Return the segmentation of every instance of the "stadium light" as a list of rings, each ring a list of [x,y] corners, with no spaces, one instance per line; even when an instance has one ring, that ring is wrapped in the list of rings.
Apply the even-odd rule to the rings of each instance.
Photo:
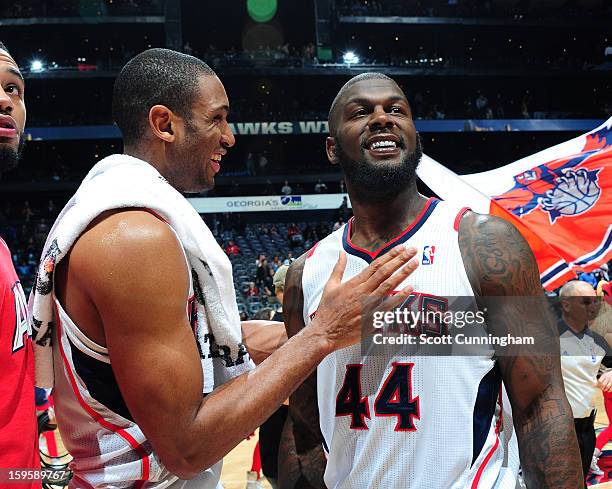
[[[31,63],[30,67],[31,71],[35,72],[39,72],[43,71],[44,67],[42,61],[38,60],[33,60]]]
[[[360,59],[353,51],[349,51],[343,54],[343,60],[347,65],[359,63]]]

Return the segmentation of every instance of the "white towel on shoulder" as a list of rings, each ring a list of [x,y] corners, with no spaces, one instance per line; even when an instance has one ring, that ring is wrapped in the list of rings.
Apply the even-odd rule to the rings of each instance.
[[[204,376],[203,393],[209,393],[216,386],[252,368],[252,363],[241,340],[241,326],[233,284],[231,263],[200,216],[186,199],[164,179],[154,167],[144,161],[125,155],[111,155],[95,165],[85,178],[77,191],[61,212],[51,230],[44,247],[36,281],[29,302],[34,334],[37,386],[53,387],[53,366],[51,342],[55,340],[53,333],[53,276],[55,268],[81,234],[96,217],[107,210],[130,207],[145,208],[156,213],[174,229],[185,251],[193,275],[197,309],[197,336]]]

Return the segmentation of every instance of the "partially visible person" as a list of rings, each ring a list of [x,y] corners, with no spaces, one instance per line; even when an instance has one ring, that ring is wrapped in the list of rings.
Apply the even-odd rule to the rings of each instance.
[[[589,284],[594,288],[598,287],[597,286],[598,281],[595,276],[596,275],[592,272],[582,272],[578,275],[578,279],[581,281],[587,282]]]
[[[243,338],[249,352],[257,364],[261,362],[288,340],[283,320],[282,307],[284,292],[284,287],[288,266],[284,265],[278,269],[273,278],[274,289],[281,306],[276,312],[269,308],[261,309],[254,318],[258,320],[272,320],[276,323],[258,323],[254,321],[242,325]],[[278,489],[279,466],[278,462],[280,438],[288,413],[288,400],[260,426],[259,437],[259,447],[263,473],[273,489]]]
[[[612,306],[612,283],[605,280],[601,280],[597,286],[597,295],[603,297],[605,302]]]
[[[262,261],[261,259],[259,266],[257,267],[255,279],[256,284],[261,285],[263,285],[265,279],[268,274],[269,276],[269,267],[268,262],[266,258],[265,257]]]
[[[255,282],[250,281],[248,287],[244,292],[245,297],[254,297],[259,295],[259,290],[255,283]]]
[[[604,406],[608,420],[608,426],[597,435],[595,449],[590,468],[592,473],[596,475],[603,475],[604,473],[598,465],[599,459],[605,446],[612,438],[612,374],[612,370],[603,366],[600,369],[600,376],[598,382],[603,394],[604,402]],[[596,292],[597,296],[602,298],[598,313],[594,320],[589,323],[589,327],[593,332],[602,336],[609,347],[612,347],[612,303],[606,301],[605,286],[604,280],[599,282]]]
[[[289,245],[293,248],[297,247],[302,245],[304,240],[303,235],[299,227],[293,222],[288,228],[287,235]]]
[[[575,280],[567,283],[560,289],[561,318],[558,323],[560,338],[561,366],[566,395],[572,410],[582,464],[583,473],[585,480],[591,467],[596,444],[596,438],[594,429],[595,413],[595,398],[598,391],[598,381],[605,391],[612,390],[612,372],[605,373],[598,379],[599,370],[602,364],[612,368],[612,350],[602,336],[589,328],[589,324],[597,317],[599,301],[592,286],[584,281]]]
[[[212,189],[223,157],[236,142],[228,121],[229,102],[222,82],[202,60],[166,49],[149,49],[130,60],[117,76],[113,91],[113,116],[123,136],[125,154],[114,154],[95,164],[60,215],[47,238],[32,299],[32,320],[37,342],[37,381],[42,386],[53,385],[57,420],[65,447],[73,455],[71,488],[112,488],[219,489],[222,458],[267,419],[328,353],[360,341],[363,299],[379,298],[405,280],[416,268],[415,249],[403,249],[389,254],[346,283],[340,283],[347,257],[342,253],[313,323],[294,339],[288,341],[254,370],[242,339],[230,260],[183,193]],[[399,294],[376,304],[375,312],[391,310],[409,297],[413,287],[404,287]]]
[[[278,255],[275,255],[272,261],[271,266],[274,272],[276,272],[281,265],[282,265],[282,263]]]
[[[287,256],[283,262],[283,265],[290,265],[295,259],[292,252],[291,251],[287,253]]]
[[[416,292],[406,304],[420,312],[430,310],[447,311],[451,298],[466,297],[481,311],[495,299],[480,333],[484,335],[533,337],[533,345],[547,345],[547,355],[530,345],[500,355],[492,348],[477,355],[422,355],[420,349],[384,345],[374,354],[364,355],[363,344],[339,350],[328,356],[290,398],[294,445],[280,451],[284,458],[294,458],[282,488],[332,488],[336,489],[513,488],[517,481],[519,457],[527,489],[576,489],[582,485],[582,473],[570,408],[563,390],[555,324],[545,307],[526,307],[522,301],[543,301],[543,293],[534,256],[524,238],[512,224],[495,216],[481,215],[418,193],[416,171],[423,151],[407,97],[397,83],[382,73],[363,73],[346,82],[330,107],[326,152],[330,163],[340,166],[345,177],[354,217],[296,260],[287,273],[284,309],[289,341],[319,316],[323,280],[333,271],[333,257],[345,250],[349,264],[343,277],[347,281],[372,261],[405,245],[418,247],[421,266],[410,276]],[[410,325],[415,335],[426,338],[449,333],[442,325]],[[512,409],[512,419],[504,415],[508,403]]]
[[[287,180],[286,179],[282,188],[281,187],[281,192],[282,194],[287,196],[292,194],[293,189],[292,188],[289,184]]]
[[[225,249],[226,254],[229,256],[235,256],[239,255],[241,251],[237,244],[232,240],[229,240],[228,244]]]
[[[26,300],[21,284],[13,266],[11,254],[5,242],[0,238],[0,368],[1,372],[0,393],[0,469],[40,469],[37,424],[35,405],[34,362],[31,325],[28,319]],[[10,171],[18,164],[25,141],[24,134],[26,115],[24,80],[15,61],[4,44],[0,42],[0,172]],[[16,488],[41,488],[41,481],[32,481],[10,485]],[[1,477],[7,476],[4,470],[0,470]]]
[[[327,191],[327,186],[320,178],[315,185],[314,189],[315,193],[326,193]]]

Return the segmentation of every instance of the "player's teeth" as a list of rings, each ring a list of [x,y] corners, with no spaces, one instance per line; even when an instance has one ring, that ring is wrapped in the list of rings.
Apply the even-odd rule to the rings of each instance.
[[[381,147],[395,147],[396,143],[392,141],[386,140],[382,141],[377,141],[373,143],[372,142],[371,148],[374,149]]]

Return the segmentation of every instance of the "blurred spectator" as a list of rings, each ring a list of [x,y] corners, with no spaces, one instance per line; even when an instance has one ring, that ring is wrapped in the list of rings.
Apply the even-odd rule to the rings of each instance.
[[[58,211],[53,200],[49,199],[46,210],[45,214],[47,218],[55,218],[56,215],[57,217]]]
[[[278,255],[275,255],[273,258],[271,265],[271,267],[275,273],[278,269],[278,268],[282,266],[282,263]]]
[[[327,191],[327,186],[320,178],[315,185],[314,190],[317,193],[326,193]]]
[[[256,267],[259,267],[266,259],[266,255],[262,253],[260,253],[257,258],[255,262]]]
[[[523,97],[523,98],[521,102],[521,114],[522,118],[528,119],[531,118],[528,107],[528,103],[527,96]]]
[[[479,93],[479,94],[475,101],[475,105],[476,111],[478,115],[481,119],[485,117],[485,112],[488,106],[488,100],[484,95],[483,93]]]
[[[304,240],[302,233],[298,226],[293,222],[288,229],[287,238],[288,236],[289,245],[293,248],[297,247],[302,245]]]
[[[228,244],[225,249],[225,251],[228,256],[235,256],[240,254],[240,249],[235,243],[233,240],[229,240]]]
[[[273,297],[275,294],[275,290],[273,282],[273,278],[275,273],[273,269],[268,266],[267,269],[267,274],[263,280],[263,284],[264,294],[268,297]]]
[[[260,155],[258,164],[259,166],[259,174],[261,175],[265,175],[268,164],[268,159],[265,152]]]
[[[348,206],[348,201],[347,196],[343,196],[341,205],[340,206],[338,210],[339,218],[344,222],[347,220],[350,215],[350,212]]]
[[[266,277],[269,276],[269,269],[268,262],[266,258],[264,258],[260,263],[257,269],[256,274],[256,283],[259,285],[263,285],[265,282]]]
[[[247,175],[252,176],[256,174],[255,167],[255,155],[251,152],[249,152],[246,159],[246,165]]]
[[[593,288],[597,288],[598,281],[594,273],[586,272],[581,272],[578,276],[579,280],[590,284]]]
[[[340,216],[338,220],[335,224],[334,222],[333,230],[335,231],[337,230],[345,224],[345,222],[343,218],[341,217]]]
[[[244,292],[245,297],[252,297],[259,296],[260,292],[258,288],[255,283],[256,282],[250,282],[248,287]]]
[[[33,211],[30,207],[29,201],[25,201],[24,204],[21,214],[23,219],[25,222],[29,222],[32,217],[34,216],[34,212]]]
[[[287,196],[292,194],[292,188],[289,184],[287,180],[286,179],[282,188],[281,187],[281,192],[282,194]]]

